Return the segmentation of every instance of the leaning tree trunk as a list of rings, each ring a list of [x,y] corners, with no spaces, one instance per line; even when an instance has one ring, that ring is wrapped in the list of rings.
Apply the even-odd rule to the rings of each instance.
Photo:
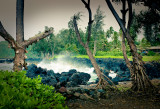
[[[89,15],[88,30],[88,34],[86,43],[84,43],[81,39],[79,31],[77,24],[77,16],[74,16],[73,20],[72,18],[74,26],[77,37],[79,42],[85,49],[87,53],[87,55],[88,55],[91,62],[99,79],[99,81],[97,85],[97,88],[106,88],[106,85],[110,85],[108,83],[104,78],[105,76],[114,86],[114,83],[106,76],[102,73],[92,53],[90,50],[88,45],[89,45],[91,34],[91,29],[93,21],[92,18],[92,13],[90,7],[90,0],[88,0],[88,2],[87,4],[85,0],[81,0],[84,4],[88,11]]]
[[[98,85],[97,83],[97,88],[106,88],[106,85],[109,84],[105,81],[107,80],[104,80],[103,74],[100,69],[94,57],[93,56],[93,55],[88,46],[87,44],[85,48],[86,49],[87,55],[88,55],[91,62],[94,68],[96,73],[99,80]]]
[[[48,36],[53,32],[53,28],[51,28],[47,30],[45,30],[45,32],[38,34],[37,35],[33,37],[28,39],[29,40],[24,40],[24,27],[23,23],[24,23],[23,19],[24,13],[24,0],[17,0],[16,9],[16,42],[14,39],[4,28],[1,22],[0,23],[0,34],[11,46],[14,50],[15,53],[14,62],[13,70],[15,71],[19,71],[22,70],[23,67],[27,68],[25,61],[26,57],[25,53],[27,53],[26,48],[33,43],[35,43],[40,40]]]
[[[126,38],[131,51],[132,56],[133,60],[133,64],[131,68],[129,66],[129,68],[131,72],[132,85],[132,89],[135,91],[144,91],[148,92],[150,90],[154,90],[155,88],[150,81],[148,77],[145,72],[144,62],[142,60],[142,56],[139,55],[137,51],[136,44],[135,46],[134,42],[131,37],[129,32],[132,18],[132,8],[131,1],[129,0],[127,0],[128,4],[129,12],[129,18],[127,30],[125,26],[124,27],[124,22],[122,22],[122,21],[113,7],[110,1],[111,0],[106,0],[106,2],[108,6],[118,23],[123,32],[124,37]],[[128,10],[122,10],[122,13],[126,11]],[[122,2],[123,4],[125,0],[122,0]]]
[[[132,80],[133,84],[132,85],[132,89],[136,91],[147,91],[154,90],[155,88],[151,82],[146,74],[146,71],[144,66],[144,62],[142,60],[142,56],[138,54],[136,46],[131,38],[130,34],[127,31],[127,38],[126,36],[130,49],[131,49],[131,53],[133,58],[133,70],[134,74]]]

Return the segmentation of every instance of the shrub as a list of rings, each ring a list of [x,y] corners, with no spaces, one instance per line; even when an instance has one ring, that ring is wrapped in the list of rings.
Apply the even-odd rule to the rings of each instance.
[[[23,109],[30,109],[34,108],[45,109],[51,108],[58,109],[63,109],[68,107],[64,107],[64,103],[65,97],[63,97],[60,93],[56,93],[54,90],[54,87],[42,84],[41,83],[41,79],[39,75],[38,78],[31,79],[31,78],[26,77],[25,73],[27,73],[24,71],[16,72],[0,71],[0,109]]]
[[[156,53],[152,51],[148,51],[147,57],[148,56],[154,56]]]

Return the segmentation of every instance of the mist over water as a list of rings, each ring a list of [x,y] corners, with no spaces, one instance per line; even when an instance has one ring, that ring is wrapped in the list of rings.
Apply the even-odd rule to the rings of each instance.
[[[55,60],[49,62],[44,60],[40,62],[37,66],[42,68],[46,68],[48,70],[52,70],[56,73],[68,72],[69,70],[74,69],[78,71],[78,72],[82,72],[87,73],[91,75],[91,77],[89,81],[90,82],[95,82],[95,81],[97,77],[98,76],[94,73],[94,69],[92,66],[91,68],[86,65],[82,64],[84,63],[79,63],[72,61],[68,59],[63,57],[64,58],[59,58]]]
[[[79,62],[76,61],[71,59],[72,58],[65,56],[67,57],[60,57],[55,60],[50,61],[46,60],[45,59],[38,63],[37,66],[48,70],[52,70],[56,73],[60,73],[61,74],[63,72],[69,72],[69,70],[74,69],[78,71],[76,72],[82,72],[90,74],[91,78],[90,78],[89,82],[95,82],[97,78],[97,76],[95,72],[94,74],[94,69],[93,67],[89,67],[89,66],[83,63]],[[0,63],[0,70],[7,70],[12,71],[13,67],[13,63]],[[110,70],[109,75],[111,78],[112,76],[112,79],[116,77],[118,75],[115,72]],[[29,64],[31,64],[30,62]]]
[[[13,67],[13,63],[0,63],[0,70],[5,70],[12,71]]]

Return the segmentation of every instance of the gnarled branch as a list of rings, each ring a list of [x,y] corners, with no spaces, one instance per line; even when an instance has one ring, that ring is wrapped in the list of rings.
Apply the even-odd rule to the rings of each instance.
[[[51,28],[46,31],[36,35],[33,37],[29,38],[29,39],[24,41],[23,43],[22,41],[22,46],[25,47],[31,45],[31,44],[36,42],[44,38],[53,33],[53,28]]]
[[[91,30],[93,21],[92,18],[92,12],[90,6],[90,0],[88,0],[88,4],[84,1],[86,0],[81,0],[84,4],[88,11],[89,15],[88,29],[88,34],[87,41],[87,45],[89,43],[91,35]]]
[[[111,3],[110,0],[105,0],[109,8],[117,21],[122,30],[125,35],[126,31],[126,28],[124,26],[122,21],[117,13]]]
[[[14,39],[4,28],[0,20],[0,35],[12,46],[13,50],[17,45]]]

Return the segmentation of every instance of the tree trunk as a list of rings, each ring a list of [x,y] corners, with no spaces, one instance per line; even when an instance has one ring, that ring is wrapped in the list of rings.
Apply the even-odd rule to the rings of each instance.
[[[130,47],[133,60],[133,71],[134,73],[132,77],[132,89],[135,91],[144,91],[155,90],[155,87],[154,86],[150,81],[148,77],[145,72],[147,71],[145,71],[144,62],[142,60],[142,56],[137,53],[137,49],[132,39],[131,38],[130,34],[127,31],[127,39],[129,47]]]
[[[76,17],[78,16],[74,16],[73,18],[73,22],[75,29],[76,34],[79,42],[85,49],[87,53],[87,55],[88,55],[91,62],[99,79],[99,81],[97,85],[97,88],[106,88],[106,85],[110,85],[108,83],[104,78],[105,77],[114,85],[112,81],[106,76],[102,73],[92,53],[89,48],[89,46],[88,46],[90,41],[91,35],[91,29],[93,21],[92,18],[92,13],[90,7],[90,0],[88,0],[88,2],[87,4],[85,0],[82,0],[82,1],[87,9],[89,14],[88,30],[87,33],[88,31],[88,35],[86,43],[83,43],[83,41],[81,39],[79,31],[76,20],[77,20]]]
[[[23,67],[28,68],[26,67],[27,63],[26,65],[25,60],[27,58],[25,54],[27,51],[26,52],[26,47],[32,44],[33,43],[35,43],[40,40],[48,36],[53,32],[53,28],[48,28],[50,29],[46,31],[33,37],[28,39],[29,40],[24,40],[24,27],[23,23],[24,23],[23,19],[24,13],[24,0],[17,0],[16,9],[16,42],[14,39],[10,34],[6,31],[0,21],[0,35],[11,45],[15,52],[14,63],[13,69],[14,71],[18,71],[22,70]]]
[[[131,72],[132,84],[132,89],[135,91],[144,91],[148,92],[150,90],[154,90],[155,88],[151,82],[150,81],[148,77],[145,72],[144,62],[142,60],[142,56],[141,56],[137,53],[137,49],[135,43],[134,45],[134,41],[133,41],[131,36],[130,35],[129,31],[131,23],[132,15],[132,6],[130,0],[126,0],[128,1],[129,14],[129,18],[127,30],[126,27],[124,25],[125,22],[122,22],[122,21],[113,7],[110,1],[111,0],[106,0],[106,2],[111,11],[118,23],[123,32],[124,37],[126,37],[126,38],[128,42],[128,44],[130,48],[133,60],[133,64],[131,68],[129,64],[127,64]],[[124,45],[123,44],[122,49],[125,50],[123,47],[126,45]],[[125,0],[122,0],[122,2],[123,4]],[[128,10],[126,10],[121,11],[124,12]],[[124,54],[126,54],[124,50],[123,52]],[[122,39],[124,42],[124,38]],[[121,43],[124,44],[124,43],[125,42]],[[133,74],[132,72],[133,70]],[[125,55],[124,56],[126,57]]]
[[[97,40],[95,38],[94,45],[93,56],[97,55],[96,54],[97,44]]]
[[[23,20],[24,14],[24,0],[17,0],[16,9],[16,41],[18,45],[17,46],[15,49],[15,53],[14,64],[13,69],[14,71],[18,71],[22,70],[22,69],[25,64],[25,50],[26,48],[21,46],[20,48],[20,44],[24,41],[24,26],[23,22],[24,18]]]
[[[133,67],[130,62],[127,56],[127,53],[126,53],[126,46],[125,46],[125,35],[124,34],[122,35],[122,52],[123,52],[123,56],[126,63],[126,65],[130,71],[130,74],[132,79],[134,74]],[[133,79],[132,80],[133,80]]]
[[[17,0],[16,9],[16,42],[19,44],[23,42],[24,40],[24,26],[23,21],[24,23],[24,17],[23,19],[24,15],[24,0]]]
[[[25,54],[25,50],[21,48],[17,49],[19,48],[16,48],[14,60],[14,64],[13,69],[14,71],[18,71],[22,70],[23,67],[27,68],[26,67],[25,58],[26,58]]]
[[[133,78],[133,73],[134,75],[133,68],[133,67],[130,62],[127,56],[126,50],[125,39],[125,35],[123,31],[122,36],[122,50],[125,62],[126,62],[126,66],[129,68],[130,72],[131,78]],[[122,11],[121,9],[122,17],[123,25],[125,28],[126,24],[126,14],[128,10],[127,8],[126,10],[126,0],[122,0]],[[129,18],[129,21],[131,21],[131,18]],[[129,23],[128,22],[128,24],[129,24]]]
[[[95,59],[92,54],[92,53],[89,48],[87,44],[85,48],[86,49],[87,55],[88,55],[91,62],[94,68],[96,73],[99,80],[98,85],[97,83],[97,88],[103,88],[101,89],[106,88],[106,85],[109,83],[105,80],[104,79],[103,74],[100,69]]]

